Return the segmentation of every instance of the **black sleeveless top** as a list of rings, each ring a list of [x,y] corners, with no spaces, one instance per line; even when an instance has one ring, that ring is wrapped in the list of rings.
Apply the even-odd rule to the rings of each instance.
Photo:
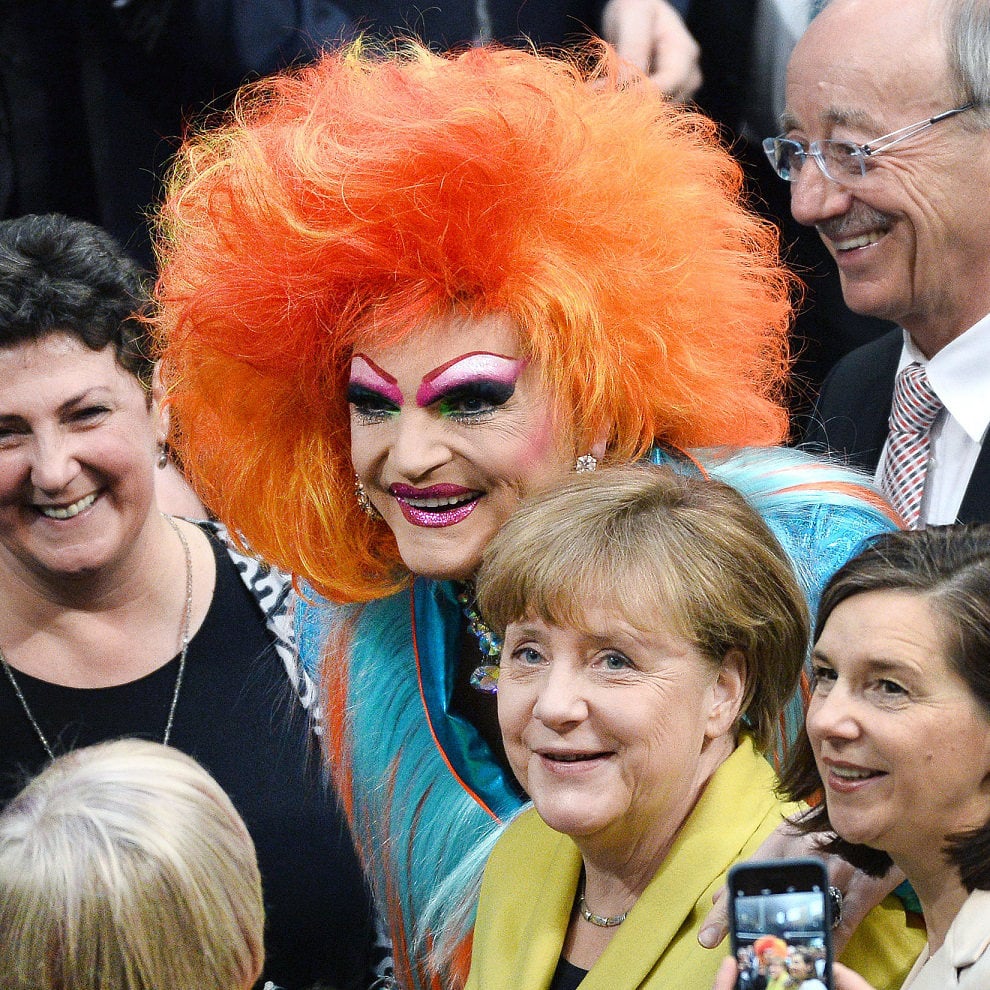
[[[362,874],[343,815],[325,781],[318,746],[258,607],[223,547],[211,538],[217,565],[216,591],[204,622],[190,643],[185,674],[177,704],[170,744],[196,758],[216,778],[244,819],[257,849],[266,906],[266,965],[260,986],[268,979],[286,990],[298,990],[319,982],[344,990],[367,987],[374,958],[373,916]],[[15,671],[18,682],[32,712],[56,754],[123,736],[162,741],[178,668],[178,656],[158,670],[129,684],[99,689],[64,688]],[[0,676],[0,808],[7,803],[27,779],[42,768],[48,759],[7,678]]]

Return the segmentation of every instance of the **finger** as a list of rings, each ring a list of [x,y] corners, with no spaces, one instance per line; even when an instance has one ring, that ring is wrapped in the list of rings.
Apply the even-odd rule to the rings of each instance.
[[[653,71],[651,78],[661,91],[678,100],[689,99],[700,88],[702,77],[700,66],[700,48],[688,30],[679,14],[670,7],[657,8],[654,24],[652,63]]]
[[[724,939],[728,933],[728,900],[726,887],[722,886],[714,896],[714,902],[713,907],[704,920],[698,935],[698,939],[701,945],[710,949],[716,948]]]
[[[833,931],[833,945],[836,953],[840,952],[868,912],[892,892],[903,879],[903,875],[895,869],[890,870],[883,878],[872,878],[853,870],[848,877],[837,878],[841,881],[836,883],[836,871],[832,870],[830,862],[830,876],[833,882],[843,890],[843,904],[841,921]]]
[[[661,63],[660,70],[652,74],[650,78],[654,85],[670,99],[676,102],[687,102],[696,94],[701,87],[703,80],[702,72],[697,66],[680,68],[674,67],[668,67],[665,63]]]
[[[864,979],[852,970],[839,963],[833,963],[833,983],[836,990],[873,990],[870,984]],[[712,990],[722,990],[722,986],[718,986]],[[721,969],[718,974],[721,975]]]
[[[735,960],[731,957],[726,957],[722,962],[717,973],[716,977],[712,990],[734,990],[738,968]]]
[[[610,0],[602,14],[603,37],[614,47],[621,58],[631,63],[648,76],[652,70],[655,47],[655,30],[656,0]]]

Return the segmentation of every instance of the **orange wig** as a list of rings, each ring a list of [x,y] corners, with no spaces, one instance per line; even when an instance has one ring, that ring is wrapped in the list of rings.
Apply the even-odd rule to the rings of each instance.
[[[158,336],[163,348],[163,370],[182,431],[175,441],[202,497],[259,555],[309,580],[317,590],[337,601],[364,601],[394,590],[406,577],[389,530],[362,515],[354,498],[346,385],[354,342],[371,337],[379,348],[404,338],[443,314],[507,313],[580,442],[607,435],[610,462],[634,460],[658,440],[677,447],[774,444],[783,440],[788,424],[782,402],[793,281],[780,264],[776,231],[744,208],[740,172],[706,118],[665,101],[644,79],[633,79],[604,44],[567,59],[488,47],[440,57],[411,42],[373,53],[359,43],[303,69],[270,77],[243,90],[227,120],[185,140],[161,216]]]

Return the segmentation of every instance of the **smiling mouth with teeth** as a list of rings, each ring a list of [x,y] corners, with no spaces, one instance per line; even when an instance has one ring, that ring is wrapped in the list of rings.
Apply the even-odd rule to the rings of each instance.
[[[543,754],[544,757],[553,761],[569,763],[596,760],[608,754],[600,752],[596,753],[578,754],[548,753]]]
[[[840,240],[834,240],[833,244],[837,251],[846,251],[868,246],[881,240],[887,231],[874,231],[855,237],[847,238]]]
[[[398,499],[417,509],[428,511],[433,510],[443,510],[465,504],[477,498],[477,493],[471,493],[461,496],[418,498],[403,496]]]
[[[392,485],[389,492],[395,499],[405,520],[413,525],[430,529],[438,529],[456,525],[469,517],[479,503],[482,493],[457,486],[439,486],[431,493],[422,493],[403,485]]]
[[[832,766],[829,771],[835,776],[844,780],[859,780],[866,779],[880,775],[880,771]]]
[[[74,517],[95,503],[97,496],[96,492],[90,494],[67,506],[36,506],[37,510],[47,518],[58,520],[65,520]]]

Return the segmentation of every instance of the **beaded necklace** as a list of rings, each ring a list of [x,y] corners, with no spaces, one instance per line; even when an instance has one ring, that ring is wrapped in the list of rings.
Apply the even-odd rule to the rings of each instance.
[[[483,693],[496,694],[499,671],[499,660],[502,648],[502,642],[495,632],[487,625],[477,608],[473,584],[467,582],[459,584],[456,597],[468,622],[468,629],[477,638],[480,651],[484,657],[490,658],[489,662],[482,663],[471,674],[470,683],[473,688]]]

